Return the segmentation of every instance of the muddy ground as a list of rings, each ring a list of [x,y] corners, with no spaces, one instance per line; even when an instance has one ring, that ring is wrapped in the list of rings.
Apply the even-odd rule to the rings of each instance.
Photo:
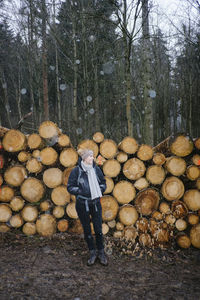
[[[29,237],[16,233],[0,234],[0,300],[17,299],[44,299],[101,300],[105,299],[111,300],[160,299],[174,299],[178,300],[185,299],[196,300],[200,299],[200,250],[192,248],[185,250],[171,249],[160,250],[162,249],[148,250],[140,249],[132,255],[123,255],[121,249],[117,243],[110,238],[105,239],[106,250],[109,258],[109,266],[103,267],[97,261],[94,266],[90,267],[86,266],[87,258],[87,250],[82,236],[67,233],[65,234],[57,234],[50,238],[44,238],[37,236]]]

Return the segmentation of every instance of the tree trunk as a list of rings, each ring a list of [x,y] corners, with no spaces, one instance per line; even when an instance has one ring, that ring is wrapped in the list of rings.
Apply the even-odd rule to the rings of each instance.
[[[43,83],[43,91],[44,115],[44,119],[47,120],[49,119],[49,107],[48,90],[48,86],[47,59],[47,42],[46,31],[47,15],[46,4],[46,0],[42,0],[42,41],[42,57]]]
[[[142,19],[143,41],[143,76],[144,98],[144,110],[143,131],[143,139],[145,143],[149,145],[153,145],[154,141],[154,135],[153,130],[154,126],[153,117],[153,103],[152,99],[149,94],[149,92],[151,88],[151,80],[150,59],[150,55],[149,34],[149,11],[148,0],[142,0]]]

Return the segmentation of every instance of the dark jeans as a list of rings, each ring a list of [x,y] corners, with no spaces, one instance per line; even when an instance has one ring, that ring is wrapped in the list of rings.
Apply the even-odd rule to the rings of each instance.
[[[103,244],[102,223],[102,209],[100,201],[100,199],[96,200],[95,199],[96,204],[95,206],[94,202],[88,202],[89,207],[89,211],[86,211],[86,206],[84,201],[82,200],[77,200],[76,203],[76,210],[83,228],[84,232],[84,237],[89,249],[90,250],[91,250],[95,249],[94,240],[92,235],[91,230],[90,222],[92,221],[94,228],[96,239],[96,246],[98,250],[100,250],[104,248]]]

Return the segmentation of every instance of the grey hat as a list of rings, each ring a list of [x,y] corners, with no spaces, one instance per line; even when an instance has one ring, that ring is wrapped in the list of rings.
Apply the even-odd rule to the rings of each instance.
[[[93,151],[89,149],[82,149],[81,153],[80,151],[80,155],[82,158],[82,160],[84,160],[91,155],[93,155]]]

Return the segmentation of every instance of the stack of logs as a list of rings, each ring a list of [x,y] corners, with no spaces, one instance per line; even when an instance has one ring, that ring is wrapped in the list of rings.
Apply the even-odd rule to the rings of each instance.
[[[52,121],[45,121],[40,125],[38,132],[26,136],[20,130],[0,128],[0,232],[6,232],[14,228],[21,228],[24,234],[29,235],[39,234],[43,236],[50,236],[57,231],[62,232],[68,231],[82,234],[82,228],[75,209],[75,197],[69,194],[66,188],[69,174],[78,161],[78,150],[86,148],[93,150],[96,162],[101,167],[106,179],[107,188],[101,200],[102,207],[103,229],[104,234],[110,233],[116,238],[129,240],[134,244],[137,240],[143,246],[151,247],[159,245],[166,245],[176,239],[178,245],[183,248],[196,247],[200,249],[200,138],[193,140],[186,135],[171,136],[154,148],[145,144],[140,145],[133,137],[125,137],[118,145],[112,139],[105,139],[102,133],[96,132],[91,139],[84,140],[79,143],[76,150],[71,143],[69,136],[65,134]]]

